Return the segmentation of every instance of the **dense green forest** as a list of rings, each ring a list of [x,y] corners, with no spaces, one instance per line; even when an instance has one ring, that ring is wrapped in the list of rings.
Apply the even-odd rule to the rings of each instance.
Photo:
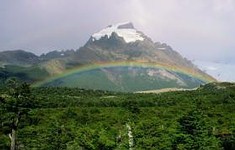
[[[190,91],[179,91],[153,94],[120,93],[72,88],[58,88],[54,87],[46,88],[31,88],[25,83],[11,85],[1,89],[0,94],[0,110],[1,114],[0,123],[0,150],[6,150],[10,149],[12,142],[10,137],[13,137],[13,131],[15,131],[15,148],[22,150],[77,150],[81,149],[90,150],[107,150],[111,149],[122,150],[128,149],[137,150],[153,149],[158,150],[235,150],[235,84],[227,83],[213,83],[202,86],[196,90]]]

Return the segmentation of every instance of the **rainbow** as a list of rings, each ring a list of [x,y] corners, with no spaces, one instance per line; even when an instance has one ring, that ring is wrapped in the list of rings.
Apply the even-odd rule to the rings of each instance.
[[[151,63],[132,61],[117,61],[115,62],[100,62],[93,64],[83,65],[79,65],[81,66],[65,71],[67,72],[62,73],[38,82],[33,85],[34,87],[38,87],[58,79],[69,76],[75,74],[91,71],[96,69],[100,69],[120,67],[131,67],[146,68],[165,69],[169,71],[171,71],[184,74],[194,78],[196,78],[207,83],[208,82],[216,81],[213,78],[208,75],[204,74],[200,74],[196,71],[195,70],[181,67],[179,67],[167,64],[159,63]]]

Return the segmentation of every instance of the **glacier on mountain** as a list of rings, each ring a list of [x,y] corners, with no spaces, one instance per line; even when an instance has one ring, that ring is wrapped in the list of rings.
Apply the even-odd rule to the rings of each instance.
[[[92,39],[93,41],[98,40],[103,37],[108,36],[108,39],[112,34],[114,32],[119,36],[123,38],[126,43],[134,42],[138,40],[143,41],[144,39],[144,38],[140,32],[136,30],[131,22],[127,22],[123,23],[119,23],[114,25],[110,25],[104,29],[92,35]]]

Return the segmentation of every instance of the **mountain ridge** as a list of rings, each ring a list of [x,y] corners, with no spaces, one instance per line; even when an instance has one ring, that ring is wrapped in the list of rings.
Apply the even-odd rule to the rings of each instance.
[[[25,67],[36,67],[40,70],[45,70],[49,77],[59,76],[71,69],[86,65],[100,63],[129,62],[136,62],[145,64],[162,64],[174,69],[169,70],[165,68],[141,68],[140,64],[139,69],[133,68],[132,71],[120,66],[115,69],[109,68],[102,68],[95,71],[91,71],[93,75],[88,72],[81,75],[76,75],[55,80],[59,81],[54,85],[53,82],[45,85],[49,86],[64,86],[62,85],[84,88],[82,87],[96,88],[104,90],[117,89],[119,91],[152,90],[148,87],[158,88],[156,87],[173,88],[177,87],[182,88],[192,88],[208,81],[201,81],[201,79],[196,79],[195,76],[200,76],[212,81],[214,81],[214,78],[208,75],[196,67],[192,62],[181,56],[178,52],[174,50],[167,44],[158,42],[154,42],[147,36],[143,33],[135,29],[133,24],[129,22],[109,26],[93,34],[84,45],[77,50],[53,51],[38,56],[34,55],[35,63],[30,63],[30,66],[22,66]],[[92,82],[97,83],[94,79],[99,80],[98,76],[103,80],[109,84],[110,88],[106,88],[104,83],[102,86],[95,87]],[[87,81],[88,80],[92,81],[88,87],[83,80]],[[71,82],[72,78],[75,81],[79,81],[84,84],[81,85],[77,82]],[[21,63],[11,64],[9,65],[17,65],[27,63],[27,61]],[[174,72],[177,70],[186,70],[181,73]],[[135,83],[144,89],[135,87]],[[28,52],[18,51],[21,53],[26,53]],[[0,52],[0,55],[5,52]],[[38,82],[38,79],[34,80]],[[192,76],[189,75],[190,72]]]

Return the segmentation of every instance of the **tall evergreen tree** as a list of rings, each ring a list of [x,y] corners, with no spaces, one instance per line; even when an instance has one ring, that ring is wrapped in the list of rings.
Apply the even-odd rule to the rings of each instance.
[[[210,126],[206,115],[204,115],[202,111],[195,109],[182,117],[179,121],[180,126],[180,130],[179,134],[176,139],[175,149],[184,149],[199,150],[203,150],[212,149],[217,150],[221,149],[220,146],[219,139],[216,138],[212,133],[212,126]]]
[[[7,129],[6,133],[8,133],[11,142],[10,149],[12,150],[16,150],[17,148],[17,131],[22,120],[22,117],[27,116],[27,115],[30,110],[34,105],[32,97],[31,98],[30,88],[29,84],[20,82],[15,79],[9,79],[6,83],[8,91],[1,99],[0,104],[1,121],[1,125],[5,127]]]

